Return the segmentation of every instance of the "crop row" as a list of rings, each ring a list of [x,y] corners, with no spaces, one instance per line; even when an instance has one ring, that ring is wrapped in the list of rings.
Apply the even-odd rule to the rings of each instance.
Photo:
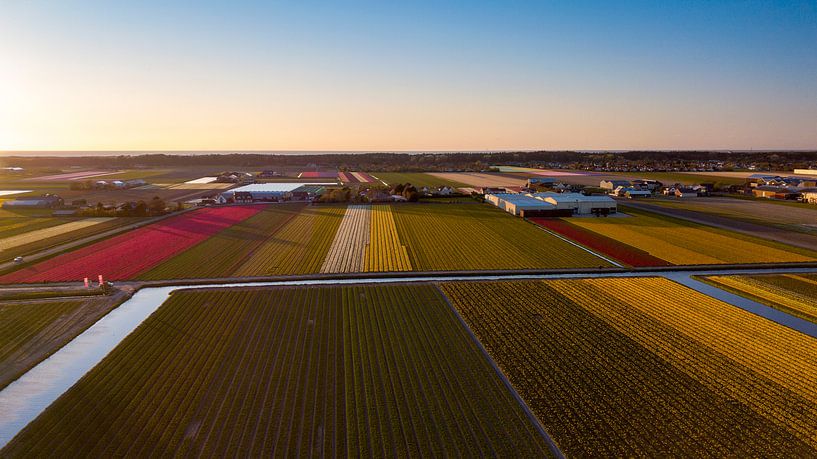
[[[705,279],[718,286],[759,301],[770,306],[801,318],[817,323],[817,281],[813,275],[784,274],[783,275],[745,276],[711,276]]]
[[[304,208],[304,204],[279,204],[264,206],[259,213],[224,229],[189,249],[161,263],[152,269],[139,275],[139,279],[150,280],[165,279],[230,277],[246,262],[259,247],[269,240]]]
[[[247,218],[260,211],[259,206],[239,207],[231,207],[203,209],[177,216],[140,228],[56,257],[0,277],[0,282],[7,283],[80,280],[84,277],[94,277],[100,273],[107,279],[129,279],[146,270],[202,241],[223,229]]]
[[[328,206],[310,207],[304,209],[255,249],[242,265],[236,269],[234,276],[255,276],[318,273],[322,266],[345,212],[345,206]]]
[[[562,219],[546,218],[530,218],[529,221],[556,232],[577,242],[593,250],[604,254],[628,265],[637,267],[660,266],[671,265],[668,262],[636,248],[622,243],[616,240],[574,225]]]
[[[814,455],[817,444],[811,426],[817,425],[816,364],[812,357],[817,350],[816,340],[661,278],[641,278],[445,284],[442,288],[567,456],[772,456],[784,451],[792,456]]]
[[[610,266],[607,262],[591,254],[506,213],[489,206],[474,204],[440,204],[421,206],[395,206],[395,216],[401,240],[406,244],[413,267],[418,270],[519,269],[585,267]]]
[[[9,443],[0,455],[35,456],[57,451],[70,456],[234,456],[255,457],[292,456],[386,456],[390,455],[493,456],[501,455],[544,456],[547,451],[542,440],[433,285],[293,288],[178,292],[98,365]]]
[[[619,241],[676,265],[699,264],[744,263],[796,262],[814,261],[814,254],[762,240],[697,224],[674,219],[661,217],[650,213],[627,210],[632,216],[617,218],[572,219],[571,223],[582,228]]]
[[[403,244],[398,233],[391,206],[387,205],[372,205],[369,244],[366,249],[364,264],[364,271],[369,272],[409,271],[413,268],[406,249]]]
[[[348,206],[329,250],[319,272],[326,273],[353,272],[363,272],[364,264],[366,248],[369,242],[371,222],[371,207],[364,205],[352,205]]]

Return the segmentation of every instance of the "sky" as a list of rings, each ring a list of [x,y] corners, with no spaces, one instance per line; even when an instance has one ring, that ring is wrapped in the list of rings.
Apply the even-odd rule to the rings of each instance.
[[[409,1],[156,1],[0,0],[0,150],[368,150],[817,149],[817,2],[751,1]]]

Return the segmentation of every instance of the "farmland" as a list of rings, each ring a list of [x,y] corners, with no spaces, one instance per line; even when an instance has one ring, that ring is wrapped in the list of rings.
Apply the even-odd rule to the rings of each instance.
[[[19,255],[24,255],[37,252],[44,249],[97,234],[133,223],[135,219],[127,218],[88,218],[79,220],[65,220],[57,219],[57,225],[27,232],[0,240],[0,261],[7,261]]]
[[[625,210],[629,216],[623,216],[612,218],[581,218],[571,219],[571,224],[616,240],[676,265],[699,264],[797,262],[814,261],[817,253],[737,233],[629,208]]]
[[[371,227],[371,207],[364,205],[349,205],[347,209],[322,266],[320,272],[325,273],[354,272],[362,272],[365,267],[364,263],[367,246],[369,243]]]
[[[672,209],[679,209],[703,213],[768,226],[772,226],[787,230],[817,233],[817,208],[804,204],[783,205],[773,201],[759,201],[742,199],[712,197],[704,200],[683,200],[661,199],[651,200],[648,204]]]
[[[203,209],[176,216],[55,257],[0,277],[0,282],[7,283],[68,281],[91,277],[101,274],[107,279],[128,279],[187,249],[211,236],[221,230],[245,219],[261,211],[258,206]]]
[[[429,173],[433,176],[443,180],[447,180],[464,183],[468,186],[473,187],[507,187],[524,186],[526,182],[525,178],[508,175],[484,173],[456,172],[454,173]]]
[[[234,273],[239,276],[261,276],[318,273],[321,268],[345,213],[345,206],[329,206],[311,207],[305,208],[255,249],[241,266]]]
[[[372,205],[369,243],[365,251],[364,270],[368,272],[377,271],[410,271],[412,267],[407,250],[401,240],[396,227],[391,206],[387,205]]]
[[[567,237],[597,252],[613,258],[628,265],[636,267],[661,266],[669,265],[669,263],[646,252],[624,244],[612,238],[601,235],[572,224],[565,219],[543,218],[530,218],[529,221]]]
[[[812,426],[817,425],[817,340],[661,278],[601,279],[445,284],[441,287],[567,456],[770,456],[784,451],[791,456],[814,456],[817,446]]]
[[[817,276],[805,274],[786,274],[782,275],[728,276],[711,276],[703,279],[714,285],[755,300],[795,316],[817,323]]]
[[[560,268],[611,266],[607,262],[581,249],[567,243],[537,228],[531,224],[492,207],[476,204],[436,204],[421,206],[393,206],[400,241],[406,246],[412,267],[416,270],[460,270]]]
[[[99,364],[8,444],[2,454],[14,456],[35,456],[57,451],[70,456],[283,456],[509,456],[542,457],[548,452],[544,442],[435,287],[399,285],[178,292]]]
[[[117,305],[118,299],[105,296],[29,300],[3,300],[0,304],[0,390],[31,367],[58,349]]]
[[[275,236],[276,232],[283,227],[303,210],[304,204],[295,203],[258,206],[259,213],[226,228],[187,250],[163,262],[137,277],[143,280],[156,280],[165,279],[230,277],[251,257],[254,251]]]
[[[373,174],[379,179],[389,185],[404,184],[409,183],[418,188],[427,187],[431,188],[445,186],[449,186],[457,188],[469,186],[468,184],[455,180],[446,179],[427,173],[404,173],[378,172]]]

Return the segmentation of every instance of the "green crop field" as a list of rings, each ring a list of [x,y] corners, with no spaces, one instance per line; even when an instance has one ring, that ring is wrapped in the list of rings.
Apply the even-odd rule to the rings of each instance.
[[[212,456],[270,457],[275,456],[500,456],[543,457],[549,452],[544,441],[434,286],[393,285],[178,292],[99,364],[0,451],[1,456],[38,456],[57,452],[69,456]]]
[[[345,205],[331,205],[327,206],[306,207],[279,230],[273,234],[257,248],[234,273],[239,276],[256,276],[298,274],[318,273],[324,261],[345,213]]]
[[[568,268],[610,266],[607,262],[540,229],[534,225],[491,206],[478,204],[429,204],[425,205],[396,205],[392,206],[401,244],[406,245],[413,270],[432,270]]]
[[[0,301],[0,389],[1,389],[69,341],[111,309],[114,305],[109,297],[100,296],[71,299],[37,300],[26,300],[22,301],[6,300]]]
[[[459,182],[445,179],[424,173],[402,173],[379,172],[371,174],[390,185],[409,183],[418,188],[426,186],[431,187],[449,186],[452,187],[468,187],[469,185]]]
[[[470,282],[446,284],[441,287],[567,457],[764,457],[769,456],[812,457],[817,453],[817,383],[816,339],[662,278],[596,279],[478,283]]]
[[[190,278],[231,277],[261,246],[274,244],[277,239],[277,232],[304,210],[306,204],[299,203],[295,204],[278,204],[266,206],[263,211],[247,219],[225,229],[195,246],[168,260],[140,275],[138,279],[149,280]]]

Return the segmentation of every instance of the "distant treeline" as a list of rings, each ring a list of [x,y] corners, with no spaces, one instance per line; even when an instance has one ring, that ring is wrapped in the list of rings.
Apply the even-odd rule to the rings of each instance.
[[[158,167],[184,167],[190,164],[220,166],[227,165],[246,168],[337,168],[343,170],[388,171],[483,170],[494,164],[540,165],[557,164],[583,164],[601,161],[615,161],[637,162],[662,161],[666,162],[715,160],[738,163],[807,163],[817,161],[817,151],[734,152],[714,151],[643,151],[611,152],[537,151],[525,152],[386,153],[314,154],[295,155],[250,153],[232,154],[154,154],[107,156],[65,157],[18,157],[10,156],[0,159],[3,166],[38,167],[50,167],[54,168],[75,166],[119,168]]]

